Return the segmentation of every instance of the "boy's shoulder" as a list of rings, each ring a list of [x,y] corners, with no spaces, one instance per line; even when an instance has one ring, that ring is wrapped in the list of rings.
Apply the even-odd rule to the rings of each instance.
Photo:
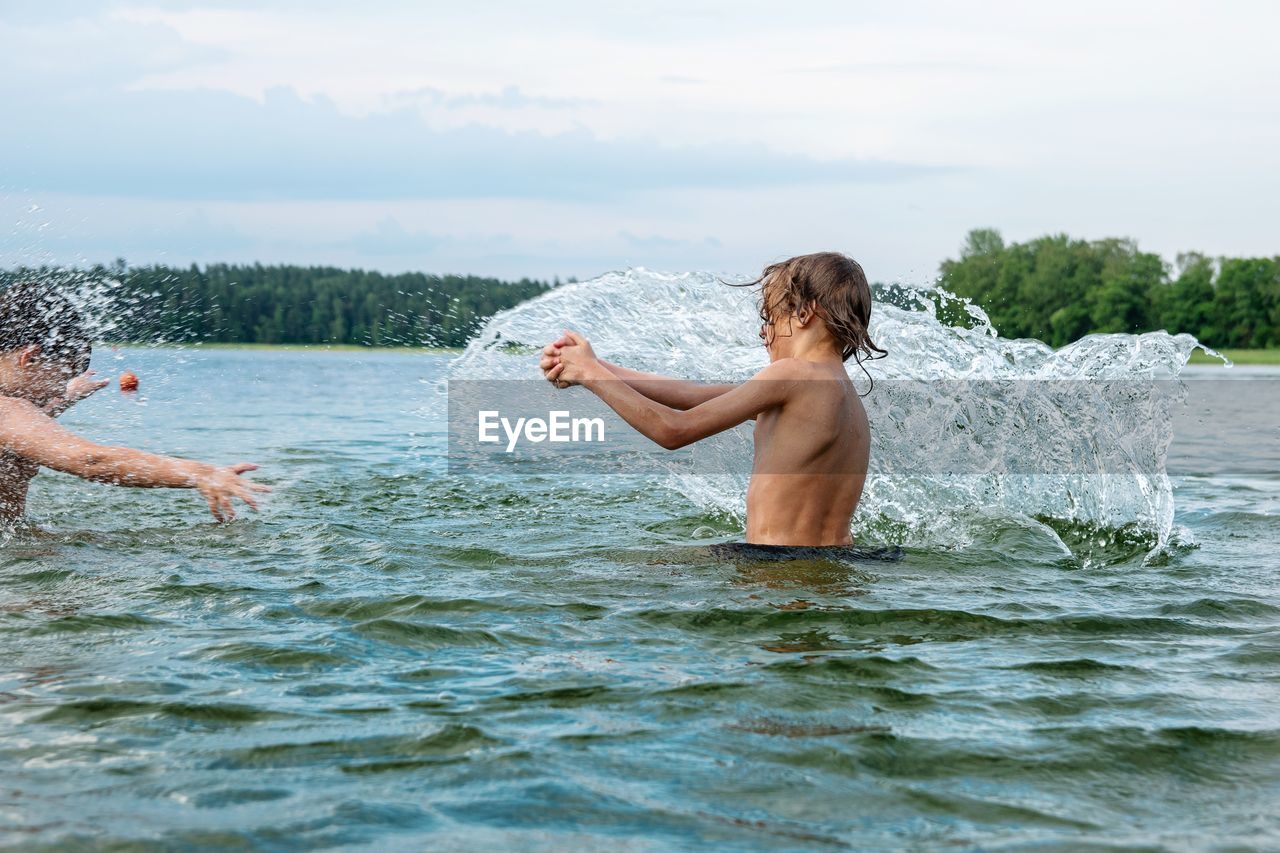
[[[801,360],[794,358],[782,358],[771,362],[759,371],[754,378],[778,380],[798,377],[803,369]]]
[[[20,433],[26,433],[39,427],[35,420],[48,420],[47,415],[43,412],[31,401],[21,398],[0,395],[0,449],[4,449],[6,434],[12,435],[16,431]]]
[[[803,359],[789,357],[779,359],[772,362],[756,374],[756,379],[775,380],[835,380],[844,381],[847,377],[842,368],[839,372],[833,372],[831,367]]]
[[[796,358],[784,358],[773,362],[756,375],[755,379],[768,381],[781,401],[798,401],[802,406],[823,405],[839,400],[845,400],[852,396],[856,398],[857,391],[841,363],[838,367]]]
[[[30,402],[19,398],[0,395],[0,412],[7,411],[17,411],[23,408],[33,406]]]
[[[39,412],[39,408],[35,404],[28,400],[22,398],[0,395],[0,413],[11,414]]]

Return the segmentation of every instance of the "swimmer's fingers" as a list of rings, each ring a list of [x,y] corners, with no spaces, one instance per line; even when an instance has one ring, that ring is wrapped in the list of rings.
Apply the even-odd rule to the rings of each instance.
[[[206,494],[205,496],[210,510],[216,521],[221,523],[226,520],[222,514],[218,499],[214,494]]]
[[[234,496],[239,498],[255,512],[259,510],[259,504],[255,494],[268,493],[272,491],[270,487],[263,484],[255,483],[248,481],[242,481],[236,485],[234,492]]]
[[[251,463],[239,463],[222,468],[213,467],[209,470],[208,477],[199,484],[199,489],[205,496],[212,514],[218,522],[229,522],[235,520],[237,516],[234,504],[236,498],[242,500],[251,508],[256,511],[259,507],[254,493],[271,492],[271,487],[241,478],[240,475],[257,469],[258,465]]]
[[[560,363],[559,356],[555,355],[550,356],[544,355],[540,361],[540,369],[544,371],[548,371],[556,365]]]
[[[91,370],[86,372],[79,377],[80,388],[83,396],[88,396],[95,392],[104,388],[111,384],[110,379],[97,379],[93,378],[95,372]]]
[[[559,389],[563,389],[571,387],[571,383],[560,378],[566,368],[566,364],[560,363],[546,373],[547,379]]]
[[[88,369],[68,382],[65,391],[66,398],[73,402],[81,400],[104,388],[110,384],[110,380],[102,380],[94,379],[95,371]]]

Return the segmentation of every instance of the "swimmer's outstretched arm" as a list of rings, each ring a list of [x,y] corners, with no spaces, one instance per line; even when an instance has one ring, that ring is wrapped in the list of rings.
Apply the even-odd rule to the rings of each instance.
[[[28,401],[0,397],[0,447],[32,463],[86,479],[115,485],[146,488],[195,488],[206,498],[211,512],[219,522],[236,518],[232,499],[237,498],[257,510],[255,493],[270,492],[270,487],[243,479],[239,476],[258,467],[250,463],[222,466],[153,454],[128,448],[95,444],[65,429]]]
[[[736,426],[786,402],[799,380],[793,376],[793,362],[785,359],[770,364],[750,380],[687,410],[679,410],[650,399],[617,377],[596,358],[588,342],[579,336],[568,333],[569,345],[562,348],[559,363],[548,372],[548,379],[587,387],[634,428],[666,449],[676,449]]]
[[[738,386],[728,383],[705,383],[678,379],[639,371],[613,364],[598,358],[599,363],[615,376],[649,399],[675,409],[686,410],[728,392]],[[545,375],[559,363],[561,348],[570,345],[568,337],[563,337],[544,348],[540,364]]]

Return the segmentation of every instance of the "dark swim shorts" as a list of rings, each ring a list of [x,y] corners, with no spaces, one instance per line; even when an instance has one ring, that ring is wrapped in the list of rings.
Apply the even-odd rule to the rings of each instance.
[[[903,549],[897,546],[877,547],[866,547],[851,545],[817,546],[793,546],[740,543],[721,543],[708,546],[712,555],[724,559],[742,559],[775,561],[823,559],[844,562],[887,561],[900,561],[903,556]]]

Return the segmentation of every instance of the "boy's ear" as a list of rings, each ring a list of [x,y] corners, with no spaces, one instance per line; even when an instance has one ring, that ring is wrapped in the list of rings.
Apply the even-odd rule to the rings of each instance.
[[[814,303],[811,302],[800,307],[796,314],[799,324],[803,327],[807,325],[813,318],[816,312]]]
[[[26,368],[34,360],[36,356],[40,354],[42,348],[37,344],[30,344],[19,351],[18,360],[19,367]]]

